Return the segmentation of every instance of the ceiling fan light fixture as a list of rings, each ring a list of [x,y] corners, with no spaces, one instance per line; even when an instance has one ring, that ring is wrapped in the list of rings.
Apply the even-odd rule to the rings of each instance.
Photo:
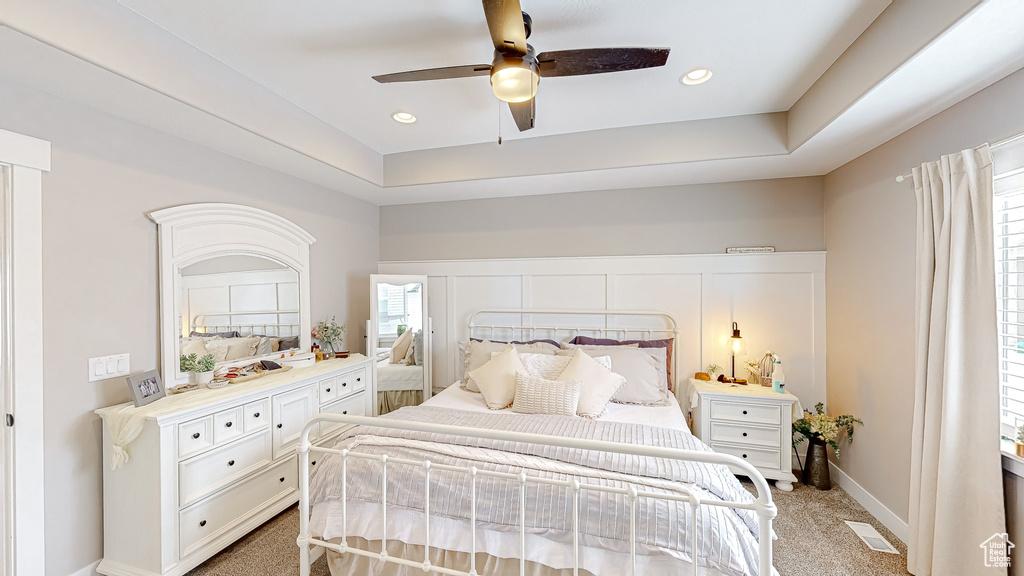
[[[712,72],[707,69],[699,68],[691,71],[680,78],[681,83],[685,85],[697,85],[708,81],[712,76]]]
[[[406,112],[397,112],[392,115],[392,119],[400,123],[410,124],[415,122],[416,118],[413,114]]]
[[[504,102],[516,103],[530,101],[536,94],[539,81],[539,77],[532,62],[520,59],[516,60],[506,59],[501,64],[493,66],[490,78],[493,92],[496,97]]]

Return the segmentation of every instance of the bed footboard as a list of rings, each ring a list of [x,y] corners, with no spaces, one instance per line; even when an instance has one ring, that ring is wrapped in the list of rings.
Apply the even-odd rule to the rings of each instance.
[[[630,520],[630,545],[631,575],[636,573],[636,508],[638,499],[649,498],[687,503],[694,527],[701,505],[753,510],[758,517],[759,576],[772,576],[772,522],[777,513],[766,479],[748,462],[732,455],[545,435],[336,414],[318,414],[304,427],[298,449],[300,531],[297,541],[300,551],[300,575],[309,576],[311,545],[344,553],[355,554],[450,576],[476,576],[476,513],[477,479],[485,475],[517,481],[520,485],[543,484],[562,486],[573,491],[573,531],[574,573],[580,569],[579,537],[580,492],[585,489],[626,495],[633,513]],[[374,426],[382,428],[472,437],[667,459],[725,465],[743,471],[754,483],[758,493],[754,502],[737,502],[703,498],[691,491],[682,489],[681,494],[668,494],[643,490],[631,485],[627,488],[582,483],[579,479],[563,480],[479,469],[475,466],[461,467],[433,463],[429,460],[414,460],[314,446],[309,441],[310,430],[319,422]],[[430,474],[433,469],[467,474],[471,484],[471,513],[470,524],[473,528],[469,572],[431,565],[428,556],[421,559],[400,558],[348,546],[346,479],[346,464],[353,458],[380,461],[382,466],[382,501],[387,502],[387,475],[388,463],[422,467],[427,481],[421,486],[408,486],[409,490],[424,490],[425,550],[430,549]],[[336,454],[341,459],[342,479],[342,543],[336,544],[312,537],[310,531],[310,511],[309,460],[311,453]],[[525,490],[519,490],[520,570],[525,571],[526,555]],[[382,551],[387,549],[387,506],[383,505],[381,521]],[[698,530],[692,530],[692,551],[698,551]],[[691,563],[694,576],[698,574],[698,563],[694,557]]]

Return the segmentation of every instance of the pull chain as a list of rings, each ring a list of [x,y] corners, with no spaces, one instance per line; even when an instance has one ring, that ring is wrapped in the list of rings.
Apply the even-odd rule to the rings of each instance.
[[[501,103],[499,100],[497,109],[498,113],[498,143],[499,147],[502,143],[501,124]]]

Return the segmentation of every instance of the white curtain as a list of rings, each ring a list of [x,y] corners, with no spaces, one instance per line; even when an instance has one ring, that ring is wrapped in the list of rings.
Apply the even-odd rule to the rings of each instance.
[[[908,570],[916,576],[1006,573],[1004,569],[984,568],[980,544],[994,534],[1005,532],[1000,445],[993,222],[993,186],[991,160],[988,145],[943,157],[913,170],[917,201],[917,279],[915,404],[912,443],[908,554]]]

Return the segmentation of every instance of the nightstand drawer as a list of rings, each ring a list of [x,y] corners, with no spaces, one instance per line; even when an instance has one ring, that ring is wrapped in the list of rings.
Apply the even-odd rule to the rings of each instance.
[[[780,447],[780,432],[778,428],[770,428],[718,422],[711,422],[711,442],[726,442],[738,444],[755,445],[776,448]]]
[[[767,449],[743,447],[712,443],[710,447],[717,452],[734,455],[747,461],[757,468],[765,468],[777,470],[780,468],[781,454],[780,450],[771,450]]]
[[[746,423],[753,423],[777,425],[781,424],[781,407],[776,405],[752,404],[715,400],[711,400],[711,420],[728,420]]]

